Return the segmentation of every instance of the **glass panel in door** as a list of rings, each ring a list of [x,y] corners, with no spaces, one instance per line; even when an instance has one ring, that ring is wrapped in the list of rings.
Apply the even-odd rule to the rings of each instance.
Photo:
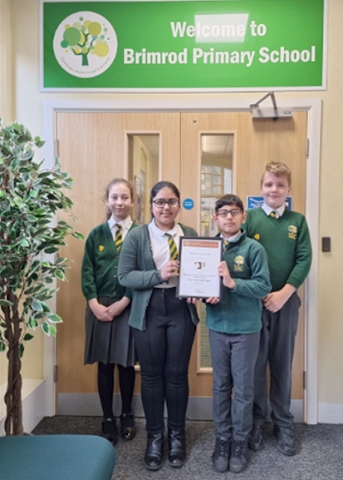
[[[128,179],[132,182],[134,189],[134,199],[133,218],[137,224],[141,225],[150,221],[150,215],[149,194],[153,185],[158,181],[159,175],[159,134],[128,134]]]

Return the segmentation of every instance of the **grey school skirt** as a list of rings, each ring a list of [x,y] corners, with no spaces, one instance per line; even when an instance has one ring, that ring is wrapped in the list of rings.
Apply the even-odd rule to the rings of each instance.
[[[94,315],[87,305],[86,314],[86,337],[84,361],[85,364],[91,364],[97,362],[101,362],[105,364],[119,364],[125,367],[132,366],[136,363],[136,356],[131,332],[131,328],[128,324],[128,320],[130,307],[126,308],[121,315],[114,318],[112,322],[107,322],[99,321]],[[114,303],[115,299],[108,297],[100,297],[98,302],[105,306],[108,306]]]

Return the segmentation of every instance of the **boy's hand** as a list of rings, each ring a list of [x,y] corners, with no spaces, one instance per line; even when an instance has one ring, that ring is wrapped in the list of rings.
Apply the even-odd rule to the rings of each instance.
[[[188,297],[187,299],[187,303],[191,303],[195,305],[199,299],[194,297]]]
[[[278,312],[284,305],[290,297],[295,291],[295,287],[287,283],[282,289],[278,291],[272,292],[266,296],[263,300],[264,305],[266,309],[274,313]]]
[[[213,305],[219,303],[220,299],[219,297],[209,297],[205,300],[207,304],[208,303]]]
[[[218,268],[218,273],[221,278],[222,276],[223,281],[223,285],[227,287],[227,288],[234,289],[236,284],[234,280],[231,276],[226,261],[221,261]]]

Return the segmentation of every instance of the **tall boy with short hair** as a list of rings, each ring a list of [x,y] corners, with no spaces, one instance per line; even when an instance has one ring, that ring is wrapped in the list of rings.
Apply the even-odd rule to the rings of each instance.
[[[288,210],[285,205],[286,197],[290,194],[291,184],[291,170],[284,164],[277,161],[267,164],[261,179],[261,193],[265,201],[261,207],[248,211],[244,227],[248,237],[255,238],[267,251],[272,286],[272,290],[263,301],[262,326],[259,352],[255,372],[255,395],[253,415],[254,419],[254,427],[249,440],[249,448],[256,451],[263,448],[262,426],[265,421],[267,413],[266,369],[268,361],[270,368],[270,393],[271,417],[274,424],[274,434],[277,440],[277,448],[285,455],[290,456],[296,454],[296,443],[294,433],[294,418],[290,412],[292,372],[292,366],[300,300],[296,292],[307,276],[311,267],[312,253],[309,231],[305,217],[299,213]]]
[[[249,239],[241,228],[245,216],[243,204],[239,197],[230,194],[222,197],[216,202],[214,219],[220,231],[218,235],[223,237],[225,246],[223,260],[217,269],[223,283],[223,294],[221,300],[212,297],[207,299],[207,314],[206,323],[209,329],[210,346],[213,369],[213,413],[216,441],[212,459],[214,468],[221,473],[229,469],[237,474],[247,467],[247,444],[252,425],[252,411],[254,395],[254,369],[258,351],[261,322],[262,298],[270,292],[271,287],[266,253],[263,247],[253,240]],[[235,393],[232,402],[232,413],[231,410],[231,396],[233,389]]]

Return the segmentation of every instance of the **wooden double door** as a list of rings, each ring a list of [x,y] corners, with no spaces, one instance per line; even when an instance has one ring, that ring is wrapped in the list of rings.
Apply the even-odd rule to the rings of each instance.
[[[129,158],[132,151],[132,138],[153,136],[158,142],[158,153],[149,168],[155,172],[144,172],[144,181],[149,177],[174,182],[180,189],[182,200],[190,199],[192,208],[182,208],[180,214],[181,223],[191,226],[201,233],[202,218],[203,136],[219,137],[223,135],[231,139],[232,159],[228,168],[232,175],[232,191],[237,194],[246,202],[247,196],[259,195],[261,174],[266,164],[271,161],[281,161],[289,165],[293,174],[292,193],[293,209],[305,213],[306,183],[306,144],[307,112],[295,112],[291,119],[274,121],[273,119],[253,121],[250,112],[129,113],[101,112],[56,112],[56,133],[58,144],[58,153],[63,169],[69,172],[74,181],[73,189],[68,193],[74,202],[73,211],[77,219],[77,229],[87,236],[91,229],[105,220],[105,208],[103,198],[105,187],[113,177],[125,177],[137,184],[137,193],[144,205],[148,204],[149,189],[133,171]],[[96,365],[83,366],[85,300],[81,293],[80,272],[84,246],[80,241],[70,238],[60,255],[71,259],[67,283],[61,283],[57,298],[57,312],[63,319],[63,324],[59,325],[57,340],[57,412],[64,414],[98,414],[94,409],[94,402],[97,397]],[[195,341],[189,370],[190,390],[189,418],[211,418],[210,403],[212,395],[212,372],[210,366],[201,364],[207,327],[200,325]],[[302,409],[304,395],[303,382],[304,360],[304,319],[301,311],[293,370],[293,401]],[[138,204],[135,213],[148,222],[150,218],[137,209],[143,206]],[[137,396],[140,391],[140,378],[138,369],[136,387]]]

